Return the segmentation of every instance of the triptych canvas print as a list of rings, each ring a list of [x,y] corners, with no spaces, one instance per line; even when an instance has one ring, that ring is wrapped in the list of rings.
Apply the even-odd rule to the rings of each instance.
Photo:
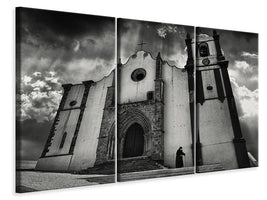
[[[16,132],[16,191],[20,193],[145,179],[254,167],[258,167],[258,34],[209,28],[98,16],[25,8],[16,8],[16,95],[17,99]]]

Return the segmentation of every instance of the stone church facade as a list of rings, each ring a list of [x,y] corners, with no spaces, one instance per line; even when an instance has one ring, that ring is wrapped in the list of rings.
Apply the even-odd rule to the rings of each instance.
[[[218,33],[214,32],[213,36],[198,34],[195,42],[188,33],[185,41],[188,55],[187,63],[183,69],[172,66],[162,59],[160,52],[155,58],[148,52],[142,50],[135,53],[123,64],[119,61],[117,69],[117,157],[118,161],[144,157],[162,164],[169,168],[175,168],[176,152],[179,147],[183,147],[185,155],[183,161],[184,167],[193,167],[195,162],[197,166],[220,165],[221,169],[231,169],[249,167],[249,163],[245,141],[242,135],[230,81],[227,69],[229,63],[225,59],[220,46]],[[41,157],[38,161],[36,169],[47,171],[77,171],[93,167],[114,159],[115,137],[115,76],[113,71],[110,75],[97,82],[87,81],[77,85],[63,85],[64,93],[48,139]],[[196,151],[196,159],[193,155]]]
[[[159,52],[155,59],[150,53],[143,51],[138,51],[128,59],[128,61],[124,64],[119,63],[118,68],[118,160],[131,157],[146,156],[155,161],[159,161],[168,167],[175,167],[176,151],[181,145],[186,153],[185,166],[193,166],[193,134],[190,107],[190,94],[193,94],[189,87],[189,71],[172,66],[162,59]]]

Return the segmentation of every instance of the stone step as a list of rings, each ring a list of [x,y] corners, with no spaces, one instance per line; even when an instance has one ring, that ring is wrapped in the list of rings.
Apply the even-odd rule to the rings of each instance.
[[[115,174],[115,161],[113,160],[114,161],[110,161],[94,166],[94,167],[83,170],[76,172],[73,173],[78,174],[102,174],[106,175]]]
[[[121,182],[133,180],[138,180],[152,178],[156,178],[174,176],[190,174],[193,174],[194,172],[194,167],[185,167],[183,168],[165,169],[152,170],[146,171],[133,172],[125,173],[118,173],[117,178],[119,182]]]
[[[133,180],[138,180],[152,178],[156,178],[165,177],[182,175],[193,174],[195,169],[193,168],[195,167],[184,167],[182,168],[163,169],[144,171],[133,172],[123,173],[118,173],[117,178],[119,182],[121,182]],[[196,172],[199,173],[211,172],[225,170],[221,164],[217,163],[216,164],[199,166],[196,167]]]
[[[206,165],[198,166],[196,167],[196,171],[197,173],[201,173],[212,172],[225,170],[223,166],[221,165],[223,164],[217,163],[216,164]]]
[[[165,167],[157,162],[145,156],[141,156],[139,157],[135,157],[122,159],[117,162],[118,163],[117,167],[118,169],[118,173],[126,173],[131,172],[146,171],[151,170],[164,169]]]

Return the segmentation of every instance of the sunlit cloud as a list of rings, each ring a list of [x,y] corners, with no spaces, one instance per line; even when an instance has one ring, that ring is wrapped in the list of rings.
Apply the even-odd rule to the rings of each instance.
[[[73,45],[74,45],[74,49],[73,47],[74,52],[77,52],[79,50],[80,46],[80,42],[76,40]]]
[[[243,137],[246,139],[247,143],[248,151],[250,151],[257,159],[258,157],[258,89],[253,90],[253,91],[248,89],[247,87],[238,85],[237,81],[235,79],[231,78],[231,80],[233,91],[235,98],[237,106],[237,110],[239,115],[239,119],[242,131]]]
[[[178,32],[178,27],[175,25],[165,24],[167,25],[163,25],[157,29],[158,36],[164,38],[166,38],[167,34],[171,33],[175,33]],[[181,32],[179,33],[185,33],[183,32],[179,31]]]
[[[61,85],[58,81],[58,77],[56,77],[56,73],[54,72],[43,73],[39,72],[33,72],[32,76],[28,76],[24,75],[21,81],[20,109],[20,118],[22,121],[28,119],[35,119],[39,122],[48,121],[53,119],[62,95]]]
[[[243,51],[241,54],[241,56],[251,58],[257,59],[258,57],[258,55],[254,53],[251,53]]]
[[[251,66],[245,61],[235,61],[235,67],[241,70],[246,73],[248,72],[252,72],[253,70],[252,66]]]

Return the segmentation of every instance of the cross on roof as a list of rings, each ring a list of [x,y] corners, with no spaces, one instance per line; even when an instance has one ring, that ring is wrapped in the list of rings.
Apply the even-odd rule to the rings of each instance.
[[[140,51],[144,50],[143,49],[143,45],[148,43],[144,43],[142,39],[142,42],[137,45],[140,45]]]

